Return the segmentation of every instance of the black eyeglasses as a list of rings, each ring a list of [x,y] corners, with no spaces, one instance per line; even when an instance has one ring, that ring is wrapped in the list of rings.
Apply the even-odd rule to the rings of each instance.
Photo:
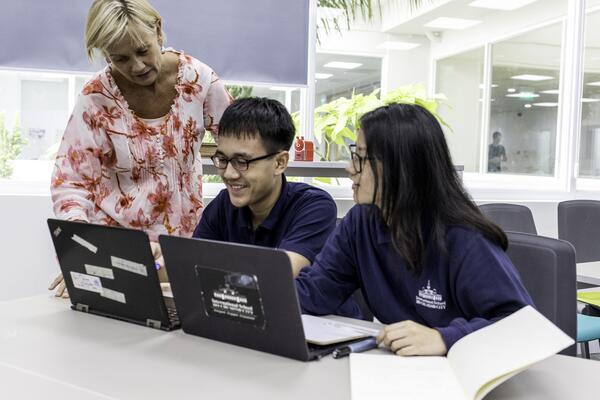
[[[361,173],[364,165],[364,163],[367,159],[371,159],[371,157],[365,156],[360,156],[356,151],[356,144],[349,144],[349,149],[353,166],[353,167],[356,172],[357,173]]]
[[[211,159],[214,165],[218,169],[226,169],[229,162],[235,170],[240,171],[244,171],[248,170],[250,163],[272,157],[281,151],[277,151],[263,156],[251,159],[246,159],[239,157],[227,158],[221,155],[212,155]]]

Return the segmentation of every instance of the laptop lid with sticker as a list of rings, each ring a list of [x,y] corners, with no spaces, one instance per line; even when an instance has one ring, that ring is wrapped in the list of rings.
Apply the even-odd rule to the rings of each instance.
[[[161,235],[159,239],[169,275],[172,288],[183,330],[188,333],[220,341],[301,360],[307,360],[311,358],[305,340],[289,257],[284,251],[262,247],[198,239],[191,239]]]
[[[158,278],[148,236],[142,231],[54,219],[48,219],[48,224],[61,269],[74,309],[88,312],[163,329],[171,329]]]

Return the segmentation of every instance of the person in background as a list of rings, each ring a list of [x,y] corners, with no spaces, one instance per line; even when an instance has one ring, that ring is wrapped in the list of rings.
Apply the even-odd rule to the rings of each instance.
[[[375,317],[386,325],[377,340],[397,355],[444,355],[458,339],[533,303],[506,253],[507,238],[500,228],[484,217],[465,191],[455,171],[441,127],[431,114],[419,106],[406,104],[394,104],[376,109],[363,116],[356,144],[351,146],[351,161],[347,167],[353,186],[355,205],[342,220],[310,267],[302,269],[295,281],[303,313],[319,315],[329,314],[359,288]]]
[[[109,64],[85,84],[69,120],[57,155],[51,183],[51,193],[56,218],[140,229],[148,233],[154,250],[159,233],[191,236],[203,208],[201,162],[199,150],[206,128],[216,136],[220,117],[232,100],[216,73],[208,66],[185,53],[163,48],[165,38],[160,15],[146,0],[94,0],[88,14],[85,33],[87,53],[90,59],[99,54]],[[65,294],[64,283],[60,275],[50,286],[60,296]]]
[[[207,205],[192,237],[255,245],[285,250],[290,259],[294,277],[301,268],[311,264],[336,225],[337,209],[333,198],[323,190],[304,183],[286,181],[285,173],[289,159],[289,151],[295,136],[295,130],[291,116],[283,105],[275,100],[264,98],[247,98],[234,101],[225,111],[220,122],[220,134],[216,154],[211,158],[226,187]],[[335,311],[339,314],[361,318],[362,314],[357,304],[351,300]]]
[[[492,136],[493,136],[493,143],[489,145],[488,154],[488,172],[502,172],[502,163],[507,161],[506,151],[504,146],[500,144],[502,136],[501,132],[495,131]]]

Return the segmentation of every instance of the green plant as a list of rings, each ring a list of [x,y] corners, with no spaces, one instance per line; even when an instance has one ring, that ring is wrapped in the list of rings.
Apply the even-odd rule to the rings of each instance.
[[[227,85],[226,84],[226,88],[231,96],[235,99],[245,98],[250,97],[252,96],[253,88],[252,86]]]
[[[337,145],[344,149],[347,141],[354,142],[359,128],[360,118],[366,113],[380,106],[395,103],[416,104],[426,109],[437,118],[440,123],[449,128],[448,124],[437,114],[438,105],[446,100],[445,96],[437,95],[432,98],[427,96],[427,92],[423,84],[416,84],[398,88],[388,93],[381,100],[378,89],[369,94],[353,94],[349,99],[342,97],[317,107],[314,111],[314,125],[313,134],[320,147],[321,152],[316,152],[322,160],[331,160],[332,147]],[[298,131],[299,119],[298,112],[293,115]]]
[[[19,119],[16,115],[12,133],[9,132],[5,125],[5,114],[0,111],[0,178],[6,178],[11,176],[13,169],[9,162],[10,161],[15,159],[20,153],[23,145],[27,143],[27,140],[21,138]]]
[[[331,156],[331,150],[333,143],[343,147],[346,139],[349,141],[355,141],[360,117],[365,113],[377,107],[381,104],[378,97],[379,89],[378,89],[367,95],[361,94],[354,94],[348,99],[344,97],[336,99],[329,103],[323,104],[315,109],[314,120],[314,128],[313,133],[317,141],[324,147],[320,155],[323,160],[330,160]]]
[[[384,105],[397,103],[406,104],[416,104],[426,109],[443,125],[452,131],[452,128],[441,118],[437,112],[440,104],[446,103],[447,99],[445,95],[441,94],[437,94],[432,98],[427,95],[427,90],[423,84],[415,84],[411,85],[400,87],[386,94],[382,101]]]

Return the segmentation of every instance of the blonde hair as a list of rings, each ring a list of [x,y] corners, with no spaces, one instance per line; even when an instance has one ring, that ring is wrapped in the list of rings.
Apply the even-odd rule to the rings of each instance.
[[[127,34],[131,36],[133,40],[142,43],[139,33],[140,30],[150,33],[155,33],[157,28],[161,23],[161,17],[157,11],[145,0],[94,0],[94,1],[88,13],[85,34],[85,40],[88,59],[92,61],[95,55],[95,49],[105,52],[108,47],[120,40]],[[161,26],[160,37],[164,40],[164,34]]]

